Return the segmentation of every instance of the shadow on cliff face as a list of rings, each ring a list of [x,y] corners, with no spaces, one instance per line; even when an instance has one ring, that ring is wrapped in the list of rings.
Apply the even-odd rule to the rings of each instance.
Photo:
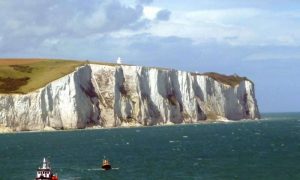
[[[128,85],[126,84],[124,75],[122,67],[118,67],[116,70],[115,77],[115,86],[114,113],[114,126],[119,126],[124,122],[126,123],[130,123],[136,121],[136,117],[133,117],[133,102],[130,96],[130,91]]]
[[[87,64],[84,68],[80,69],[76,72],[78,74],[74,75],[75,81],[79,83],[75,83],[75,87],[76,91],[81,91],[85,94],[86,98],[89,102],[88,104],[92,107],[88,108],[91,109],[87,114],[80,106],[76,106],[76,107],[78,114],[78,119],[82,119],[82,121],[78,121],[77,123],[77,127],[80,128],[85,128],[83,127],[88,126],[98,125],[100,124],[99,119],[100,121],[100,117],[99,98],[92,83],[92,71],[90,66]],[[75,104],[83,104],[83,98],[79,95],[83,93],[76,93],[76,94],[75,98],[77,103]],[[86,122],[86,124],[82,124],[82,122]],[[82,73],[85,75],[80,75]]]
[[[121,102],[122,91],[122,87],[124,80],[124,76],[122,68],[120,67],[121,68],[116,68],[115,77],[115,88],[114,111],[114,126],[120,126],[122,122],[121,120],[123,119],[122,116],[121,107],[120,100]],[[123,93],[125,93],[124,91]]]
[[[162,120],[161,111],[160,113],[159,109],[152,100],[150,95],[151,89],[149,85],[149,76],[148,69],[147,69],[143,67],[141,71],[141,76],[138,76],[138,78],[141,90],[141,99],[143,103],[147,106],[146,110],[149,110],[145,113],[147,113],[147,117],[144,118],[144,125],[154,125],[159,124]]]
[[[248,94],[245,92],[243,96],[243,106],[245,110],[245,117],[248,118],[249,118],[250,112],[249,114],[248,100]]]
[[[177,102],[176,104],[178,108],[179,105],[179,115],[178,119],[171,120],[171,122],[176,123],[182,123],[184,120],[184,109],[182,99],[182,94],[180,90],[180,85],[178,77],[178,71],[172,70],[170,73],[170,79],[172,90],[172,94],[175,98]]]
[[[240,83],[239,89],[243,89],[244,91],[241,94],[240,92],[240,97],[238,97],[241,102],[242,102],[241,105],[243,109],[243,117],[246,118],[251,118],[250,113],[249,107],[248,104],[248,94],[245,90],[246,89],[245,84],[246,83]]]
[[[207,115],[206,117],[205,113],[201,107],[201,102],[204,102],[204,95],[201,88],[200,87],[198,82],[197,81],[197,75],[193,75],[194,78],[193,79],[192,85],[193,89],[196,99],[196,105],[197,109],[196,107],[197,113],[197,121],[202,121],[207,119]]]

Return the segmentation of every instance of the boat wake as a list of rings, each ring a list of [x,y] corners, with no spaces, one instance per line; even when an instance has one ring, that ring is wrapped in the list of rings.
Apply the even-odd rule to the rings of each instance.
[[[86,170],[90,171],[95,171],[104,170],[101,168],[93,168],[89,169]]]
[[[90,171],[107,171],[105,169],[99,168],[91,168],[86,170]],[[111,168],[111,170],[119,170],[119,167],[115,167],[117,168]]]
[[[64,180],[70,180],[81,179],[81,177],[68,177],[64,178]]]

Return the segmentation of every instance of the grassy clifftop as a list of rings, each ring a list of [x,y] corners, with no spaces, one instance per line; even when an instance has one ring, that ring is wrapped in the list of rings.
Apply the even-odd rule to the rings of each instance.
[[[84,62],[76,61],[61,60],[43,59],[0,59],[0,93],[27,93],[35,90],[39,88],[44,86],[50,82],[70,73],[75,70],[75,68],[84,64]]]
[[[42,87],[51,82],[57,79],[74,71],[76,67],[86,64],[86,62],[80,61],[69,60],[47,59],[0,59],[0,93],[4,94],[15,93],[20,93],[22,94],[30,92]],[[202,74],[192,73],[194,75],[206,75],[219,82],[232,86],[238,85],[242,80],[248,80],[246,77],[232,76],[221,75],[221,74],[211,72]],[[90,62],[93,64],[97,64],[111,66],[115,66],[119,64],[104,62]]]

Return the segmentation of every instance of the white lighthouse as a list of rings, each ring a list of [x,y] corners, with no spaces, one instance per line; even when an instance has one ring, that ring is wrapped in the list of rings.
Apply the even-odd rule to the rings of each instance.
[[[122,64],[122,59],[119,57],[118,56],[117,63],[118,64]]]

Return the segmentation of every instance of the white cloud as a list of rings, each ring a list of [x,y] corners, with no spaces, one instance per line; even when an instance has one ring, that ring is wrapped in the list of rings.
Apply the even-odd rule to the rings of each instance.
[[[168,9],[164,9],[160,11],[156,14],[156,20],[161,21],[168,21],[169,20],[171,15],[171,11],[167,10]]]
[[[96,10],[98,11],[93,12],[90,16],[85,18],[85,22],[88,27],[93,29],[97,29],[97,27],[101,27],[106,23],[107,17],[106,17],[104,9],[100,7],[100,8]]]
[[[4,36],[2,42],[6,43],[6,47],[2,46],[0,51],[25,51],[26,48],[34,48],[40,45],[51,44],[51,39],[59,39],[60,41],[64,41],[68,39],[88,38],[94,36],[117,33],[123,31],[135,32],[148,26],[148,20],[143,17],[143,5],[139,4],[125,4],[120,1],[116,0],[113,1],[107,0],[102,1],[94,0],[89,1],[89,3],[85,3],[79,0],[75,0],[72,2],[67,1],[47,0],[35,3],[33,0],[29,0],[24,3],[20,1],[13,0],[2,2],[0,8],[0,36]],[[146,3],[151,1],[140,1]],[[21,47],[26,43],[27,43],[25,47]]]
[[[244,19],[256,17],[262,13],[261,10],[252,8],[237,8],[235,9],[220,9],[206,10],[194,11],[183,13],[185,14],[185,18],[189,20],[196,21],[211,23],[229,23],[242,20]]]
[[[230,44],[231,45],[270,45],[274,44],[281,45],[300,45],[300,32],[296,32],[293,30],[300,28],[300,22],[294,17],[297,17],[299,13],[275,12],[268,10],[253,8],[235,8],[231,9],[216,9],[208,10],[186,11],[172,11],[172,15],[169,21],[165,22],[159,22],[153,23],[150,29],[143,31],[154,35],[165,37],[170,36],[174,36],[193,39],[197,43],[211,41]],[[152,19],[161,8],[155,7],[147,7],[144,11],[144,15]]]
[[[244,61],[266,61],[283,60],[283,61],[290,60],[300,60],[300,53],[296,52],[278,52],[274,51],[272,52],[267,52],[255,53],[250,55],[245,58],[244,57]]]
[[[224,44],[232,46],[260,46],[275,45],[296,46],[300,45],[300,31],[296,31],[300,26],[299,19],[300,13],[295,11],[281,11],[277,12],[270,10],[255,8],[243,8],[239,7],[215,9],[200,9],[189,11],[183,9],[177,10],[168,9],[172,13],[168,21],[160,21],[156,18],[158,13],[166,8],[158,4],[154,6],[137,4],[137,0],[131,0],[129,4],[124,4],[125,1],[113,0],[115,1],[105,0],[100,2],[96,0],[91,0],[91,4],[86,4],[79,0],[69,4],[68,1],[44,1],[36,4],[31,1],[20,6],[16,6],[16,1],[7,1],[0,6],[0,25],[0,36],[3,36],[2,43],[6,43],[6,47],[2,46],[0,50],[9,51],[24,51],[23,45],[26,44],[26,48],[34,48],[40,45],[47,46],[54,46],[58,43],[76,41],[80,39],[84,39],[89,42],[100,37],[108,36],[115,39],[129,39],[137,35],[148,35],[161,38],[174,37],[190,39],[193,44],[210,43],[215,43]]]
[[[145,18],[153,20],[156,18],[156,15],[162,8],[150,6],[145,6],[143,10],[143,14]]]

